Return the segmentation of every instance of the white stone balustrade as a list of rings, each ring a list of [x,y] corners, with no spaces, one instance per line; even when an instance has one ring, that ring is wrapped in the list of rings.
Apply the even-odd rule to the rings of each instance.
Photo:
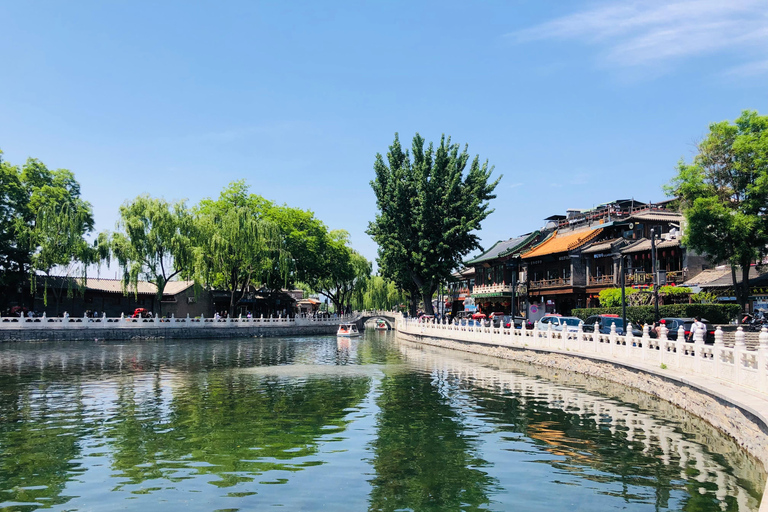
[[[667,368],[685,373],[709,376],[764,393],[768,391],[768,328],[763,328],[759,336],[760,343],[758,349],[748,349],[745,343],[745,334],[740,326],[737,330],[734,347],[726,347],[723,343],[723,331],[718,327],[715,333],[715,342],[711,345],[705,344],[703,333],[692,342],[684,342],[684,332],[679,331],[677,340],[668,340],[666,327],[661,327],[658,339],[651,338],[648,328],[644,326],[642,338],[633,336],[630,329],[628,335],[619,335],[613,327],[608,335],[600,333],[599,326],[595,325],[595,332],[585,333],[580,326],[578,332],[539,331],[535,323],[533,329],[510,329],[498,327],[424,322],[407,318],[398,320],[398,330],[407,333],[481,344],[563,352],[575,355],[598,355],[608,360],[627,363],[649,364],[663,369]]]
[[[385,312],[368,311],[344,315],[317,316],[299,315],[295,317],[278,317],[230,318],[210,318],[206,317],[166,318],[155,317],[151,318],[111,317],[104,316],[95,318],[62,316],[63,317],[0,317],[0,329],[41,329],[45,330],[78,329],[98,330],[111,329],[185,329],[208,328],[233,329],[256,327],[269,327],[329,325],[356,321],[362,317],[383,316],[394,318],[394,312]]]

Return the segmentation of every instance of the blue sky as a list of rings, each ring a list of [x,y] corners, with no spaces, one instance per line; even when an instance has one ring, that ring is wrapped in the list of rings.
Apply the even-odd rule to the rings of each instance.
[[[573,1],[513,0],[479,2],[206,2],[0,1],[0,145],[6,160],[18,165],[31,155],[53,168],[69,168],[81,183],[83,197],[93,204],[97,229],[114,229],[119,204],[142,193],[193,202],[215,195],[232,180],[247,179],[252,191],[276,202],[312,210],[332,229],[348,229],[353,246],[373,261],[377,248],[364,232],[376,209],[370,184],[375,153],[385,153],[396,132],[408,143],[416,132],[436,142],[444,132],[495,166],[495,175],[504,174],[481,234],[484,246],[541,227],[543,217],[616,199],[663,200],[662,186],[671,179],[678,158],[691,158],[709,123],[737,117],[746,108],[768,115],[768,9],[764,0]]]

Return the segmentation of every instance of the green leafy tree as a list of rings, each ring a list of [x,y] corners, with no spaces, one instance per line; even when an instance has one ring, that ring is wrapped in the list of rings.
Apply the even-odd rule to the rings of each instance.
[[[285,273],[277,266],[269,270],[270,275],[266,280],[276,285],[295,286],[296,282],[302,282],[312,287],[316,287],[322,276],[326,273],[325,254],[330,240],[327,227],[309,211],[283,205],[276,205],[261,198],[256,205],[259,218],[274,223],[280,232],[285,250],[291,255],[292,261],[290,272]]]
[[[687,224],[683,241],[690,248],[707,255],[713,262],[729,261],[732,268],[732,277],[738,303],[745,309],[749,294],[749,272],[752,262],[759,261],[766,255],[768,242],[768,117],[759,115],[754,111],[744,111],[734,123],[727,121],[711,124],[708,133],[698,145],[698,153],[690,165],[681,160],[678,164],[677,174],[666,188],[668,195],[679,197]],[[738,266],[743,278],[738,282],[736,271]]]
[[[136,292],[139,280],[146,280],[155,284],[157,289],[157,313],[162,314],[162,298],[167,283],[182,272],[190,270],[193,262],[193,225],[192,216],[184,202],[169,203],[163,199],[142,195],[122,205],[119,210],[118,232],[113,233],[111,243],[112,253],[121,267],[126,290]]]
[[[349,233],[343,230],[336,230],[329,234],[330,240],[326,250],[325,267],[325,273],[319,281],[317,289],[319,293],[327,297],[334,305],[337,312],[342,313],[348,309],[355,294],[360,292],[366,281],[370,276],[372,268],[371,263],[348,245],[349,239]]]
[[[30,158],[21,168],[6,163],[0,158],[0,219],[2,226],[0,233],[0,283],[3,300],[8,301],[15,297],[21,302],[31,306],[36,286],[35,276],[39,272],[46,276],[46,286],[52,271],[70,267],[74,263],[80,262],[79,268],[84,279],[86,266],[98,254],[90,249],[84,237],[93,230],[92,205],[80,198],[80,186],[71,171],[65,169],[51,170],[38,160]],[[30,295],[24,296],[24,290],[33,290]],[[22,296],[18,295],[17,289],[22,289]]]
[[[353,308],[357,310],[373,310],[377,309],[386,310],[390,310],[405,302],[406,298],[404,293],[398,289],[394,282],[378,275],[369,277],[361,288],[361,292],[359,296],[353,296],[352,303]]]
[[[452,144],[450,139],[443,136],[437,149],[431,144],[425,149],[425,140],[417,133],[413,139],[411,152],[402,150],[397,133],[385,160],[377,153],[374,168],[376,176],[371,184],[376,196],[378,212],[374,221],[369,224],[368,232],[378,244],[378,262],[381,274],[394,281],[403,289],[411,292],[411,312],[415,313],[416,299],[420,294],[427,313],[432,313],[432,298],[440,282],[447,280],[468,253],[479,246],[479,238],[474,232],[480,229],[482,221],[490,214],[489,201],[495,197],[493,192],[500,179],[490,182],[493,168],[486,162],[481,164],[478,155],[474,158],[465,172],[469,159],[466,145],[461,152],[458,144]]]
[[[281,285],[269,282],[275,273],[276,268],[282,281],[290,270],[293,259],[285,248],[279,228],[274,222],[260,218],[259,204],[263,198],[248,193],[248,187],[242,182],[234,182],[224,189],[217,200],[204,199],[195,210],[197,241],[195,248],[195,276],[210,287],[226,290],[230,293],[229,314],[234,315],[236,305],[250,286],[274,288]]]

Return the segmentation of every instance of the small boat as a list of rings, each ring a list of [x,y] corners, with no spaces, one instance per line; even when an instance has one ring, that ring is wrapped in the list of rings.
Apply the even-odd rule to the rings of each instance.
[[[339,325],[339,328],[337,332],[337,336],[342,337],[351,337],[360,336],[360,333],[357,328],[356,324],[352,323],[344,323]]]
[[[386,322],[382,319],[378,319],[376,320],[375,329],[378,330],[388,330],[388,327]]]

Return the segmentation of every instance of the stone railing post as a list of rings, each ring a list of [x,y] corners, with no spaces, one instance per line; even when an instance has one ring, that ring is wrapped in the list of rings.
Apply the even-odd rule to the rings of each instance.
[[[612,356],[615,355],[615,348],[618,343],[618,334],[617,334],[615,322],[612,322],[610,329],[609,338],[610,348],[610,352],[609,352]]]
[[[552,346],[553,339],[554,333],[553,328],[551,323],[547,323],[547,332],[546,336],[547,340],[547,348],[551,348]]]
[[[694,368],[696,372],[700,374],[702,370],[702,361],[705,356],[705,339],[706,331],[704,330],[698,329],[693,335],[694,347],[693,347],[695,359]]]
[[[724,345],[724,337],[723,332],[720,326],[717,326],[715,333],[715,338],[713,350],[713,356],[715,364],[715,375],[718,379],[721,375],[722,371],[722,356]]]
[[[576,336],[576,340],[577,350],[582,351],[583,351],[584,347],[584,341],[583,322],[579,322],[577,329]]]
[[[625,338],[625,352],[628,358],[630,357],[632,352],[632,348],[634,344],[634,337],[632,329],[632,325],[629,321],[626,326],[624,340]]]
[[[595,322],[593,332],[593,351],[597,352],[599,348],[600,334],[601,336],[600,330],[600,326],[599,322]]]
[[[651,340],[650,335],[650,329],[648,324],[644,324],[642,332],[642,338],[641,342],[642,346],[641,351],[642,357],[641,357],[643,361],[647,360],[649,353]]]
[[[657,344],[659,351],[659,356],[661,364],[665,362],[670,357],[666,354],[667,350],[668,336],[667,338],[668,330],[664,324],[660,324],[658,332]]]
[[[743,357],[746,350],[746,345],[745,341],[746,335],[740,325],[735,334],[734,353],[733,362],[735,366],[736,374],[736,384],[742,384],[742,379]]]

